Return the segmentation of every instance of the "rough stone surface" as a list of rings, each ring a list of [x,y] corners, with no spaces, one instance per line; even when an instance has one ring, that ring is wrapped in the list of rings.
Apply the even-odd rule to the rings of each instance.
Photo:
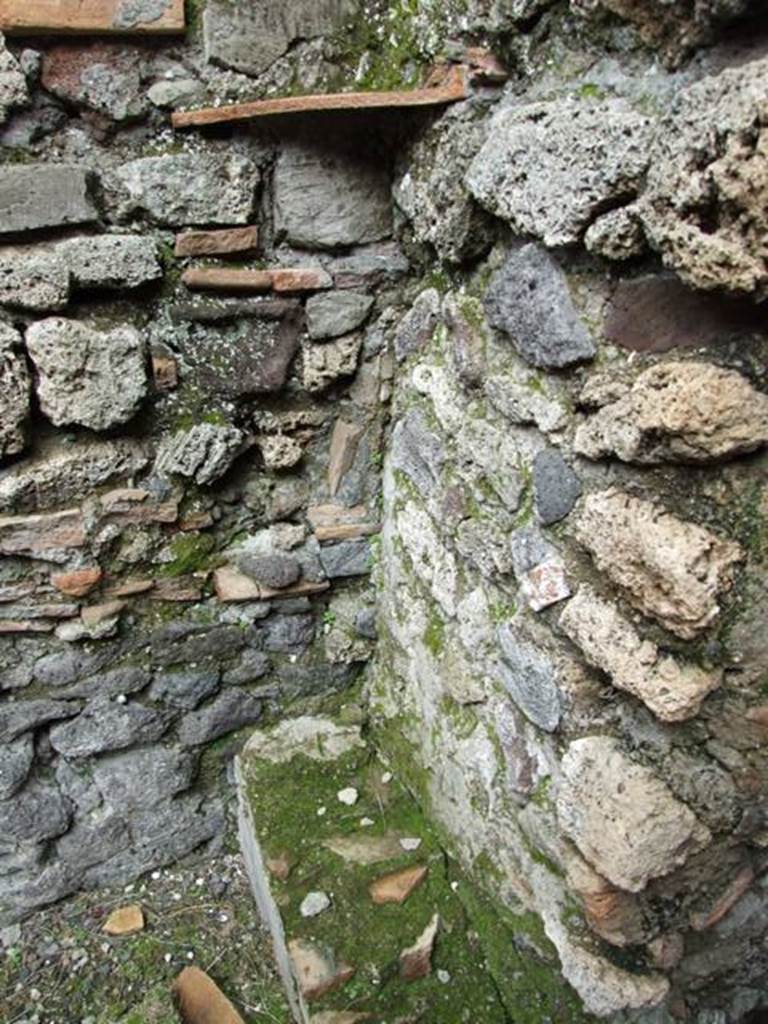
[[[472,110],[457,107],[451,109],[415,142],[402,157],[403,169],[395,182],[394,195],[397,204],[410,219],[417,239],[432,245],[440,258],[455,263],[478,256],[489,245],[492,235],[489,217],[474,200],[463,181],[465,171],[485,140],[488,123],[476,118]]]
[[[717,599],[730,585],[735,564],[744,556],[736,543],[721,538],[698,525],[681,520],[658,505],[612,488],[587,495],[576,524],[576,536],[592,556],[596,565],[611,581],[624,590],[632,604],[683,639],[693,639],[716,620],[720,611]]]
[[[589,587],[583,585],[560,616],[560,626],[580,648],[591,665],[609,674],[614,685],[640,699],[662,721],[673,722],[686,720],[696,715],[707,695],[718,687],[722,680],[722,672],[705,670],[694,664],[680,663],[670,656],[662,654],[654,642],[641,638],[634,626],[624,618],[613,604],[603,600]]]
[[[21,337],[10,325],[0,322],[0,461],[20,453],[27,446],[26,426],[30,411],[30,386],[29,375],[21,351]]]
[[[320,343],[311,343],[305,346],[303,354],[303,374],[302,379],[304,388],[311,393],[321,392],[342,378],[349,377],[356,371],[363,340],[360,334],[351,334],[333,341]]]
[[[631,892],[641,892],[650,880],[668,874],[709,843],[711,835],[686,806],[675,798],[663,782],[648,769],[626,756],[617,740],[607,736],[589,736],[571,743],[561,764],[562,776],[557,793],[557,811],[560,825],[595,869],[621,889]]]
[[[490,126],[488,138],[471,165],[466,178],[470,191],[489,211],[508,221],[518,233],[538,236],[548,247],[578,242],[583,231],[608,203],[635,195],[648,162],[651,121],[635,111],[622,100],[617,98],[592,103],[576,100],[562,100],[501,110]]]
[[[595,346],[571,299],[565,277],[556,261],[539,245],[527,244],[512,251],[501,268],[492,279],[485,297],[485,306],[489,324],[508,335],[521,357],[534,366],[559,368],[593,358]]]
[[[211,484],[225,473],[243,447],[244,436],[239,429],[211,424],[201,424],[173,435],[160,447],[155,466],[156,472],[160,475],[176,474],[193,479],[201,485]]]
[[[0,711],[0,743],[8,743],[27,731],[41,726],[49,722],[72,717],[81,709],[79,704],[39,699],[37,700],[25,700],[14,703],[7,703]]]
[[[0,234],[4,234],[67,225],[91,223],[97,219],[97,213],[90,197],[89,173],[82,167],[63,164],[34,164],[21,166],[7,165],[0,170]]]
[[[252,217],[260,174],[253,162],[242,155],[180,153],[163,156],[145,157],[122,164],[114,172],[113,186],[117,216],[123,220],[145,215],[156,223],[171,226],[218,224],[248,224]]]
[[[233,688],[224,691],[212,701],[196,711],[184,716],[180,724],[178,733],[180,742],[186,746],[196,746],[210,742],[228,733],[257,721],[262,715],[262,701],[245,691],[237,688]]]
[[[537,519],[545,526],[553,524],[568,516],[583,491],[579,478],[556,448],[548,448],[538,454],[533,463],[533,481]]]
[[[233,3],[226,0],[213,0],[204,7],[203,28],[206,57],[208,61],[251,75],[259,75],[287,52],[294,41],[311,39],[338,31],[347,15],[354,13],[354,5],[347,0],[296,0],[278,11],[273,8],[267,0],[237,0]]]
[[[368,574],[371,570],[371,557],[370,546],[367,540],[350,540],[324,546],[320,550],[320,558],[324,571],[329,578],[348,577]]]
[[[19,843],[38,843],[58,836],[66,831],[71,820],[72,811],[69,803],[55,786],[33,780],[11,800],[0,801],[0,825],[4,839]]]
[[[4,800],[14,795],[27,779],[34,759],[34,742],[31,733],[21,736],[9,743],[4,743],[0,750],[0,800]]]
[[[532,722],[548,732],[554,731],[560,722],[563,700],[557,682],[557,668],[546,655],[532,644],[517,638],[513,629],[508,626],[501,626],[497,633],[502,659],[499,663],[500,678],[505,688],[518,706]]]
[[[587,230],[584,237],[584,243],[587,250],[610,260],[621,261],[641,255],[647,247],[642,225],[636,207],[630,206],[617,209],[598,217]]]
[[[119,750],[141,742],[147,743],[158,739],[167,729],[170,723],[168,715],[146,708],[139,704],[116,704],[105,698],[97,698],[87,705],[81,714],[70,722],[55,726],[51,729],[50,740],[52,747],[65,757],[79,758],[110,751]]]
[[[188,788],[194,779],[197,765],[196,757],[188,752],[160,747],[140,747],[136,749],[100,757],[93,764],[93,780],[104,801],[113,808],[124,812],[129,809],[149,807]]]
[[[298,145],[290,145],[282,151],[275,168],[274,195],[276,230],[285,236],[291,244],[314,249],[330,249],[376,241],[391,235],[392,223],[388,176],[381,166],[362,158],[333,151],[305,149]]]
[[[370,311],[374,301],[373,297],[350,291],[337,291],[311,297],[306,304],[307,327],[310,337],[315,340],[333,338],[349,333],[361,325]]]
[[[149,692],[151,698],[174,707],[193,710],[206,698],[218,690],[220,673],[217,668],[201,671],[188,670],[181,672],[170,672],[157,675]]]
[[[397,360],[401,362],[429,342],[438,326],[440,319],[440,296],[436,289],[430,288],[420,293],[410,309],[399,323],[394,338],[394,349]]]
[[[147,99],[141,84],[142,54],[140,50],[113,43],[100,41],[84,45],[79,41],[74,44],[66,43],[55,45],[46,51],[43,58],[41,81],[46,90],[69,104],[100,113],[117,122],[136,120],[147,110]]]
[[[26,104],[29,98],[26,80],[17,60],[6,48],[4,38],[0,32],[0,123],[6,122],[11,109]]]
[[[638,377],[628,394],[602,408],[581,425],[576,433],[575,448],[579,453],[594,459],[614,455],[626,462],[640,463],[683,462],[706,462],[750,452],[768,443],[768,396],[756,390],[742,374],[706,363],[668,362],[649,368]]]
[[[96,430],[104,430],[128,422],[137,411],[146,393],[147,383],[143,341],[138,331],[127,325],[107,331],[98,331],[80,322],[58,317],[36,322],[26,332],[27,348],[38,372],[36,391],[43,411],[55,425],[78,424]]]
[[[251,576],[260,583],[269,588],[280,589],[290,586],[298,581],[301,575],[301,565],[297,558],[286,554],[272,554],[270,555],[244,555],[238,560],[238,564],[242,571]]]
[[[768,60],[762,58],[705,78],[683,89],[657,135],[651,154],[647,186],[639,206],[647,235],[666,263],[693,287],[705,289],[719,288],[764,298],[768,292],[768,245],[765,228],[765,199],[768,188],[768,131],[765,126],[765,106],[768,101]]]

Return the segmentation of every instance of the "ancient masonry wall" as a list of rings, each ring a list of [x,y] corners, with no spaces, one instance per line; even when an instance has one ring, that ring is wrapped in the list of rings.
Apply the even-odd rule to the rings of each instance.
[[[756,3],[634,3],[290,1],[276,19],[267,4],[214,0],[189,6],[187,35],[158,40],[10,35],[0,56],[0,461],[0,924],[88,886],[126,879],[222,840],[231,793],[227,767],[254,722],[326,707],[336,693],[370,701],[369,735],[440,827],[446,848],[517,924],[519,949],[564,976],[583,1002],[585,1018],[734,1024],[765,1003],[768,685],[765,633],[768,227],[768,29]],[[348,115],[174,133],[170,111],[288,93],[416,85],[438,56],[471,67],[470,98],[436,114]],[[206,267],[263,270],[264,295],[199,290]]]

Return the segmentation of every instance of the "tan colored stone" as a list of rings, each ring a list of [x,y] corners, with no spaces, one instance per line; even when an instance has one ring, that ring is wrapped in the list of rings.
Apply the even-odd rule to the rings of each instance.
[[[10,516],[0,517],[0,554],[40,558],[55,561],[65,561],[68,549],[81,548],[86,542],[85,526],[80,509],[70,509],[61,512],[23,516]]]
[[[432,968],[432,956],[435,942],[440,924],[439,914],[435,914],[423,932],[412,946],[405,949],[399,955],[399,967],[400,977],[407,981],[411,981],[430,976]]]
[[[31,633],[47,633],[53,631],[55,623],[37,619],[39,620],[0,620],[0,634]]]
[[[117,598],[133,596],[151,591],[155,584],[153,579],[128,579],[108,589],[106,597],[112,598]]]
[[[303,353],[303,365],[302,382],[305,390],[313,394],[324,390],[341,378],[352,376],[356,371],[363,338],[355,333],[328,342],[311,343],[306,346]]]
[[[307,511],[307,517],[311,525],[316,529],[320,527],[331,527],[340,524],[358,523],[366,518],[368,509],[363,505],[348,507],[330,503],[310,507]]]
[[[684,941],[681,934],[673,932],[662,935],[648,943],[647,947],[653,966],[663,970],[672,970],[678,965],[684,955]]]
[[[68,596],[77,597],[84,597],[99,584],[103,576],[103,572],[99,566],[95,566],[63,573],[54,573],[51,577],[51,582],[55,588]]]
[[[371,883],[369,891],[372,900],[375,904],[404,903],[415,889],[424,882],[428,874],[428,865],[417,865],[396,872],[385,875]]]
[[[358,524],[340,524],[336,526],[332,526],[318,527],[315,531],[315,535],[320,542],[335,541],[339,540],[352,539],[373,535],[381,531],[380,524],[366,523]]]
[[[719,923],[733,908],[749,889],[755,879],[755,872],[751,865],[747,864],[741,870],[707,913],[697,914],[692,915],[690,923],[691,927],[694,931],[703,931]]]
[[[51,603],[49,604],[32,604],[12,605],[4,604],[0,605],[0,619],[66,619],[76,617],[79,613],[79,605],[75,603]]]
[[[106,934],[112,936],[124,936],[133,934],[144,929],[145,925],[144,913],[140,905],[134,904],[118,908],[110,913],[101,930]]]
[[[707,671],[692,663],[680,663],[668,655],[663,655],[653,642],[642,638],[631,623],[624,618],[613,604],[603,600],[588,586],[582,586],[560,616],[560,625],[569,637],[582,651],[590,664],[608,674],[616,687],[640,699],[661,721],[672,722],[683,721],[696,715],[707,695],[720,686],[722,679],[721,671]]]
[[[360,425],[350,423],[339,417],[335,423],[331,438],[330,452],[328,470],[328,485],[330,497],[334,497],[344,476],[352,466],[356,455],[359,441],[364,431]]]
[[[694,639],[717,619],[720,612],[717,597],[731,586],[734,566],[744,557],[739,545],[716,535],[701,526],[681,520],[656,503],[638,498],[614,488],[590,494],[585,498],[575,524],[576,537],[591,555],[598,569],[623,590],[634,606],[683,639]]]
[[[113,600],[101,604],[88,606],[82,609],[81,614],[81,619],[85,626],[90,627],[96,626],[118,616],[125,606],[124,602],[120,600]]]
[[[323,592],[329,588],[328,582],[316,582],[306,581],[278,590],[261,586],[251,578],[232,566],[223,566],[213,572],[215,590],[220,601],[229,602],[275,599],[286,599],[301,596],[308,596]]]
[[[349,863],[360,865],[369,865],[402,857],[404,852],[398,835],[392,834],[377,836],[362,834],[354,834],[346,836],[340,836],[325,841],[323,845],[345,861]]]
[[[178,516],[178,501],[157,502],[149,500],[151,496],[149,492],[138,488],[118,488],[103,494],[99,500],[103,511],[103,515],[120,524],[147,523],[174,523]]]
[[[642,943],[646,937],[641,906],[636,896],[618,889],[589,865],[569,843],[565,849],[564,865],[569,888],[581,899],[585,918],[593,931],[612,945],[623,947]]]
[[[343,962],[338,962],[330,949],[322,949],[306,940],[295,939],[288,942],[288,949],[297,983],[303,997],[308,1001],[319,999],[324,995],[341,987],[355,974],[355,968]]]
[[[271,290],[273,286],[272,275],[270,271],[233,268],[212,268],[190,268],[184,271],[181,278],[183,284],[190,290],[201,290],[235,292],[266,292]]]
[[[183,603],[200,601],[202,597],[202,589],[198,584],[186,579],[159,579],[154,581],[154,587],[149,595],[151,600],[175,602]]]
[[[267,469],[282,469],[291,468],[300,462],[304,453],[303,445],[295,438],[287,435],[278,434],[274,435],[262,435],[256,439]]]
[[[257,249],[259,239],[257,226],[242,227],[211,230],[194,230],[183,232],[176,236],[174,254],[178,257],[211,256],[246,253]]]
[[[603,407],[578,428],[575,439],[575,451],[594,459],[614,455],[627,462],[650,464],[668,461],[703,462],[735,456],[753,451],[768,443],[768,396],[758,391],[739,373],[709,364],[673,361],[653,366],[640,375],[629,392],[615,402]]]
[[[244,1024],[243,1019],[232,1004],[208,975],[197,967],[187,967],[179,974],[173,985],[173,990],[179,1009],[183,1024]]]
[[[154,385],[156,390],[161,392],[172,391],[178,386],[178,365],[176,359],[170,356],[157,354],[153,354],[151,359],[152,371]]]
[[[289,877],[293,868],[294,863],[290,854],[286,851],[282,851],[276,856],[271,858],[267,858],[265,862],[268,870],[274,877],[281,881],[286,881]]]
[[[311,291],[324,290],[332,287],[333,281],[330,275],[324,270],[320,268],[293,268],[289,269],[276,269],[270,272],[272,285],[276,292],[288,294],[299,293]]]
[[[0,30],[10,35],[17,34],[26,35],[39,34],[50,35],[64,33],[94,34],[98,33],[153,34],[183,33],[185,24],[184,11],[184,0],[166,0],[159,8],[150,4],[139,5],[132,16],[123,0],[35,0],[34,4],[21,0],[0,0]]]
[[[558,789],[556,804],[560,826],[595,870],[620,889],[630,892],[641,892],[650,880],[668,874],[711,841],[711,835],[685,804],[675,798],[666,785],[652,771],[627,757],[616,739],[608,736],[590,736],[571,742],[561,764],[562,777]]]

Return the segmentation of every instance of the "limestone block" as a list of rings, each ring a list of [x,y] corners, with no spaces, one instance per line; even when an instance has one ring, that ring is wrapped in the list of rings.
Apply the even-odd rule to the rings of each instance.
[[[310,337],[314,340],[333,338],[349,333],[361,325],[370,311],[374,301],[372,297],[352,291],[337,291],[311,297],[306,304],[307,327]]]
[[[3,36],[0,32],[0,124],[8,118],[11,109],[25,104],[28,100],[28,91],[26,79],[16,59],[6,48]]]
[[[311,393],[321,392],[342,378],[349,377],[355,373],[363,341],[362,336],[358,334],[351,334],[330,342],[308,344],[304,347],[302,380],[305,390]]]
[[[765,211],[768,192],[768,132],[763,121],[768,94],[768,58],[726,69],[719,74],[703,78],[679,92],[672,109],[662,123],[651,152],[648,179],[639,207],[648,238],[665,262],[693,287],[705,289],[721,288],[762,298],[768,294],[768,235],[765,229]]]
[[[718,687],[722,680],[722,672],[705,670],[694,664],[680,663],[670,656],[663,654],[653,642],[644,640],[613,604],[603,600],[588,586],[582,586],[560,616],[560,624],[566,633],[581,649],[590,664],[608,674],[616,687],[642,700],[657,717],[666,722],[682,721],[695,716],[707,695]]]
[[[9,456],[20,454],[26,446],[26,425],[29,414],[30,381],[25,362],[20,349],[21,338],[17,331],[7,323],[0,323],[0,462]]]
[[[585,498],[575,528],[576,537],[590,553],[598,569],[623,590],[634,606],[683,639],[693,639],[714,623],[720,612],[717,598],[731,586],[734,567],[744,556],[738,544],[721,538],[704,528],[676,517],[653,502],[638,498],[614,488],[590,494]]]
[[[243,449],[244,435],[238,428],[204,423],[172,435],[160,446],[155,465],[156,472],[161,475],[176,474],[194,479],[201,485],[211,484],[228,470],[237,455]]]
[[[641,463],[678,462],[703,462],[732,457],[758,449],[768,442],[768,395],[758,391],[738,372],[703,363],[670,361],[650,368],[639,376],[629,392],[617,401],[605,406],[579,426],[575,439],[575,451],[594,459],[614,455],[626,462]]]
[[[6,234],[67,225],[92,223],[97,219],[97,212],[90,197],[89,172],[83,167],[61,164],[29,164],[23,166],[7,165],[0,169],[0,234]]]
[[[471,192],[485,208],[510,223],[517,233],[537,236],[549,247],[577,243],[584,229],[611,202],[637,191],[647,165],[652,128],[650,119],[634,111],[623,99],[613,98],[595,102],[567,99],[502,109],[492,120],[487,140],[467,171],[466,181]]]
[[[28,328],[26,335],[27,349],[37,369],[38,377],[36,390],[42,410],[55,425],[79,424],[97,430],[104,430],[128,422],[136,412],[146,394],[147,386],[144,345],[140,334],[134,327],[126,325],[104,332],[95,330],[80,322],[59,317],[36,322]]]
[[[69,509],[57,513],[21,516],[0,516],[0,554],[33,558],[56,562],[65,562],[71,557],[73,549],[84,547],[87,538],[84,520],[80,509]]]
[[[556,801],[560,825],[595,869],[621,889],[631,892],[642,891],[650,880],[668,874],[709,843],[712,835],[685,805],[676,799],[662,781],[648,769],[627,757],[616,739],[606,736],[590,736],[571,742],[561,764],[562,774]]]

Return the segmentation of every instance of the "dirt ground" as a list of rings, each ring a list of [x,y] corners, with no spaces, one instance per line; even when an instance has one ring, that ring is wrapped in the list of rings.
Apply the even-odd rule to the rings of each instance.
[[[239,1010],[247,1024],[287,1024],[291,1021],[273,965],[270,941],[261,928],[239,854],[223,853],[199,863],[154,872],[131,885],[86,893],[53,906],[19,925],[0,932],[0,1023],[5,1024],[180,1024],[169,990],[174,979],[185,966],[195,964],[210,974]],[[145,930],[122,938],[108,938],[102,930],[108,914],[116,908],[137,902],[144,909]]]

